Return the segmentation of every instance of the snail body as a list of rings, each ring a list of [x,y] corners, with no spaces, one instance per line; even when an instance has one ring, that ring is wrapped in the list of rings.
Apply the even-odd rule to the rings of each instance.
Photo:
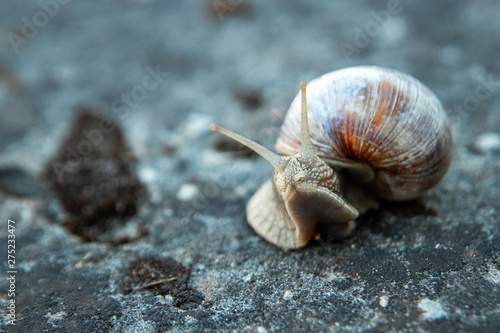
[[[278,153],[292,156],[280,156],[248,139],[214,125],[210,129],[216,130],[244,144],[266,158],[274,167],[272,180],[267,181],[252,197],[247,206],[247,220],[257,233],[270,242],[284,248],[297,248],[306,245],[312,236],[319,237],[318,224],[326,225],[338,238],[348,236],[354,227],[354,219],[372,204],[359,204],[352,194],[362,192],[349,190],[358,181],[374,195],[392,200],[406,200],[416,198],[439,182],[445,174],[451,161],[452,141],[451,131],[442,106],[438,99],[428,88],[412,77],[394,70],[377,67],[352,67],[328,73],[310,82],[307,86],[307,100],[305,83],[301,83],[301,92],[295,97],[285,117],[275,148]],[[353,176],[354,184],[346,179],[344,173]]]

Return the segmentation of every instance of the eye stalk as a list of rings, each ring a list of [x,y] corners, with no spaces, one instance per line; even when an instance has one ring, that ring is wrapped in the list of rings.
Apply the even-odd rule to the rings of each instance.
[[[249,139],[242,136],[231,131],[211,123],[210,128],[211,131],[217,131],[236,141],[241,143],[260,155],[264,158],[269,161],[276,171],[284,170],[287,164],[287,158],[283,157],[272,152],[264,147]]]

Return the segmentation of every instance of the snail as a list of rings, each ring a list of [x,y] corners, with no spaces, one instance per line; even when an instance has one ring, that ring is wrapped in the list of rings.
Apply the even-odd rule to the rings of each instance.
[[[301,82],[301,90],[292,102],[285,117],[275,148],[279,155],[248,139],[230,131],[212,124],[210,129],[221,133],[245,145],[269,161],[274,168],[272,179],[265,182],[249,200],[246,211],[248,222],[258,234],[271,243],[283,248],[292,249],[306,245],[312,237],[319,239],[321,228],[325,228],[339,238],[347,237],[354,228],[354,220],[363,212],[376,205],[376,197],[397,201],[417,198],[434,186],[443,178],[450,164],[452,151],[452,134],[446,115],[438,98],[425,86],[413,77],[391,69],[376,67],[361,66],[342,69],[328,73],[306,84]]]

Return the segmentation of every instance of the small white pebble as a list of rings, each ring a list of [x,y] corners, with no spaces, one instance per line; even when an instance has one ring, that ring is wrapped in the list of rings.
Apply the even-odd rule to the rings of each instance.
[[[500,285],[500,269],[497,269],[496,265],[495,265],[491,263],[488,265],[487,276],[486,274],[486,279],[492,282]]]
[[[438,242],[435,246],[435,249],[439,249],[441,246],[440,242],[439,244]]]
[[[388,306],[389,296],[385,295],[384,296],[380,296],[379,299],[379,305],[385,308],[386,307]]]
[[[198,321],[197,319],[191,316],[188,315],[184,317],[186,324],[191,325],[193,325],[197,323]]]
[[[246,275],[242,278],[244,280],[242,281],[249,282],[252,280],[253,276],[253,275],[254,274],[250,273]]]
[[[63,311],[61,311],[54,314],[53,314],[50,312],[48,312],[45,316],[46,319],[47,317],[47,324],[52,324],[50,325],[54,328],[58,328],[59,326],[59,324],[57,322],[64,319],[67,315],[67,313]]]
[[[182,131],[183,134],[180,136],[186,141],[200,136],[205,133],[209,131],[209,125],[213,122],[212,118],[208,115],[196,113],[190,115],[185,123],[185,127]]]
[[[260,327],[257,327],[257,332],[260,333],[267,333],[268,331],[267,329],[262,326],[258,326]]]
[[[54,314],[53,314],[50,312],[47,313],[45,317],[49,319],[50,320],[60,320],[64,319],[67,315],[68,314],[64,311],[60,311]]]
[[[427,298],[423,298],[425,299],[421,299],[418,303],[418,307],[423,313],[423,318],[429,320],[439,319],[440,318],[448,316],[446,312],[443,308],[440,302],[436,301],[433,301]]]
[[[193,184],[183,184],[179,190],[177,194],[177,199],[180,201],[186,202],[191,201],[198,195],[199,191],[197,186]]]
[[[490,133],[485,133],[481,135],[476,139],[476,143],[475,143],[477,148],[484,152],[486,152],[494,150],[500,150],[500,135],[496,133]]]
[[[293,292],[289,291],[291,290],[287,290],[284,292],[283,299],[285,300],[289,300],[293,298]]]
[[[147,167],[143,167],[145,168],[140,169],[138,175],[139,173],[139,178],[145,182],[153,182],[157,180],[157,173],[154,169]]]

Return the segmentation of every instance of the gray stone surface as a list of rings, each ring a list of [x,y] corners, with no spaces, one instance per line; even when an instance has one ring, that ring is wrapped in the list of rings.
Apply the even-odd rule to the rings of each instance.
[[[500,3],[479,1],[457,4],[452,1],[421,2],[402,0],[394,7],[394,1],[257,1],[243,0],[165,1],[143,0],[83,1],[8,1],[0,3],[0,242],[2,251],[0,289],[1,329],[11,332],[161,332],[233,331],[238,332],[370,332],[381,331],[498,332],[500,325],[500,162]],[[454,132],[454,155],[450,171],[441,183],[416,203],[383,204],[380,210],[361,217],[354,236],[340,243],[323,239],[297,251],[284,251],[263,241],[246,225],[244,207],[251,194],[269,177],[271,168],[264,159],[251,158],[207,128],[213,121],[272,147],[284,112],[299,89],[297,84],[338,68],[364,64],[392,67],[417,77],[438,95],[448,112]],[[124,220],[110,220],[98,241],[86,241],[65,226],[69,216],[42,175],[47,163],[55,156],[73,123],[76,108],[90,107],[120,124],[124,139],[137,160],[134,171],[148,194],[139,198],[138,214]],[[8,326],[7,239],[7,218],[16,221],[16,326]],[[148,78],[154,70],[167,73]],[[144,226],[148,233],[137,238]]]

